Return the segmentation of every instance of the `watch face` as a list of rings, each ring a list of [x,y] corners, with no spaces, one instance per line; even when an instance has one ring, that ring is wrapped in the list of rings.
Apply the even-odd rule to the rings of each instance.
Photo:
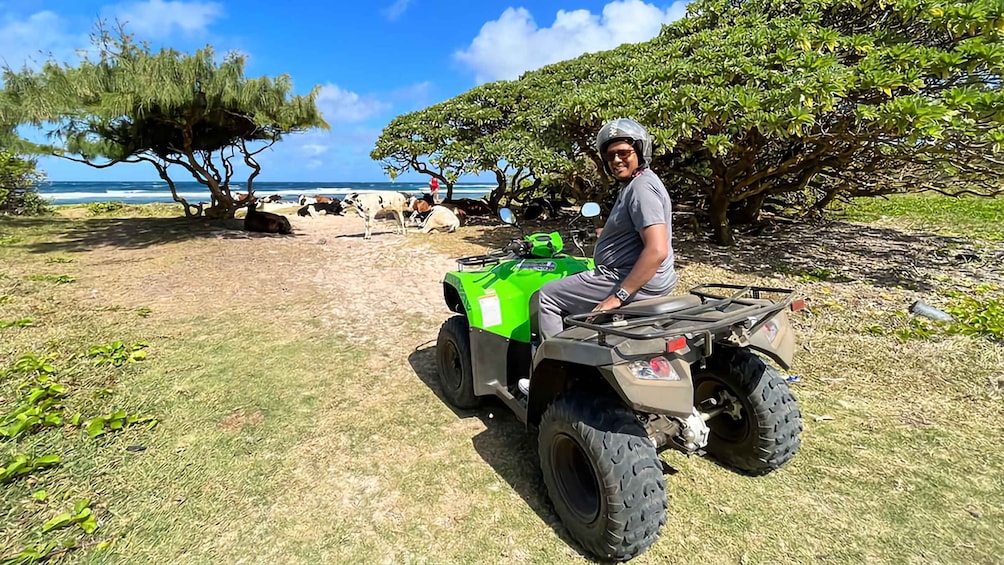
[[[623,289],[619,289],[615,292],[615,296],[621,300],[621,301],[625,301],[629,298],[629,294]]]

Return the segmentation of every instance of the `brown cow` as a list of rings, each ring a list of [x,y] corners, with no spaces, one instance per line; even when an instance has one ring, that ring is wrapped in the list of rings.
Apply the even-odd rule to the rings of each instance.
[[[291,225],[289,221],[286,217],[276,214],[265,212],[258,212],[256,209],[257,204],[252,202],[247,206],[248,210],[244,220],[244,229],[248,231],[268,233],[291,234]]]
[[[463,210],[466,215],[472,217],[493,217],[495,213],[489,204],[482,200],[477,200],[469,198],[462,198],[441,202],[442,205],[452,205],[456,209]]]

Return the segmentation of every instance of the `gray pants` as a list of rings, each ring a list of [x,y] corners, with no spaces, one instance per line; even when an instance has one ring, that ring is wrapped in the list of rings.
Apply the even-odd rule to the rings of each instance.
[[[626,275],[620,276],[610,271],[602,272],[599,268],[549,282],[542,287],[539,294],[539,329],[543,339],[553,336],[563,331],[563,318],[568,315],[591,312],[598,304],[611,295]],[[630,298],[628,302],[664,296],[672,291],[652,293],[642,289]]]

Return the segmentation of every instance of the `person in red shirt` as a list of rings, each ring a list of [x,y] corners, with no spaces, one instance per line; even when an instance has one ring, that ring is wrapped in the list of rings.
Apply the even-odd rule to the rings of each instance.
[[[439,185],[438,179],[433,177],[430,181],[429,186],[430,191],[433,197],[434,202],[439,203],[438,193]]]

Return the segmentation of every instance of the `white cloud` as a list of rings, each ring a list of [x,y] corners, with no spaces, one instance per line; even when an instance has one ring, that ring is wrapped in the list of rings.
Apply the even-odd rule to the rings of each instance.
[[[525,8],[507,8],[499,19],[486,23],[468,47],[454,54],[455,59],[473,70],[479,83],[503,79],[514,79],[524,72],[586,53],[610,49],[625,43],[637,43],[649,40],[658,35],[662,26],[685,16],[688,0],[678,0],[665,10],[640,0],[618,0],[605,5],[600,16],[583,9],[571,11],[558,10],[553,26],[546,28],[538,27],[531,13]]]
[[[362,121],[388,108],[389,105],[372,98],[364,98],[353,92],[341,89],[336,85],[328,84],[323,86],[316,99],[317,106],[328,123],[341,122],[355,122]]]
[[[393,4],[383,10],[384,15],[391,20],[396,20],[406,11],[412,0],[396,0]]]
[[[177,29],[189,35],[203,31],[215,20],[223,16],[223,5],[216,2],[188,2],[181,0],[147,0],[147,1],[121,4],[111,7],[108,11],[112,18],[126,24],[126,31],[135,34],[140,39],[161,38],[167,36]]]
[[[66,30],[67,24],[59,15],[51,11],[42,11],[33,14],[22,20],[17,20],[7,17],[0,25],[0,56],[5,63],[16,69],[20,69],[26,62],[33,68],[37,68],[51,57],[58,61],[67,61],[73,58],[76,48],[88,45],[87,36],[70,34]]]
[[[308,143],[300,146],[300,152],[304,155],[310,157],[314,157],[322,154],[326,152],[330,148],[326,145],[315,143]]]

